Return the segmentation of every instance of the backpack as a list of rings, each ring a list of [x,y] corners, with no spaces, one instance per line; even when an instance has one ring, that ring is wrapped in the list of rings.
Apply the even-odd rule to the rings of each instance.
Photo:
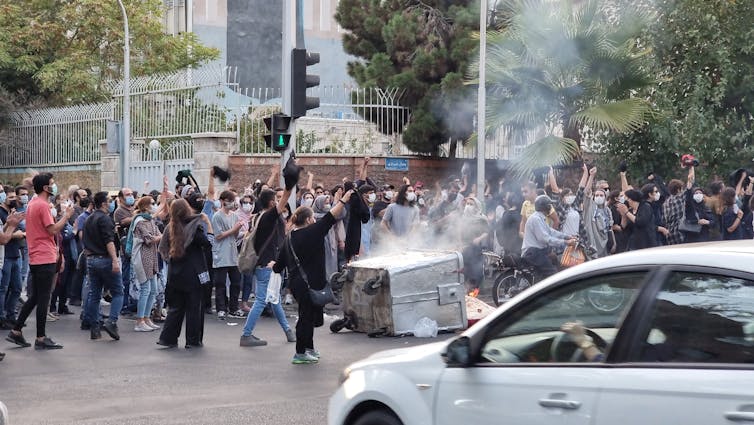
[[[241,272],[246,274],[253,272],[258,260],[258,255],[255,250],[254,246],[254,242],[257,229],[262,213],[258,213],[251,216],[249,220],[249,230],[243,239],[239,253],[238,260],[238,267]]]
[[[132,255],[133,245],[133,239],[134,231],[136,226],[139,221],[144,220],[144,218],[137,216],[133,220],[128,230],[127,234],[125,238],[124,251],[125,256],[129,259]]]

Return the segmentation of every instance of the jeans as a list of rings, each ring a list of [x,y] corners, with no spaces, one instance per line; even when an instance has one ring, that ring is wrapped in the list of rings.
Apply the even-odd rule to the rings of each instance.
[[[125,294],[122,306],[124,312],[130,309],[132,302],[129,293],[131,281],[131,262],[129,258],[124,255],[121,258],[121,270],[122,286],[124,294]]]
[[[139,298],[137,306],[137,311],[136,318],[144,318],[148,317],[155,302],[157,291],[157,280],[158,276],[155,275],[140,284]]]
[[[242,335],[245,336],[251,336],[256,323],[267,304],[265,300],[269,281],[272,272],[272,268],[262,268],[258,267],[255,269],[256,287],[256,294],[254,302],[245,324]],[[280,325],[284,331],[290,330],[290,326],[285,316],[281,303],[276,304],[272,304],[272,310]]]
[[[20,248],[21,256],[21,263],[20,272],[22,284],[22,290],[26,285],[29,272],[29,263],[28,248],[25,244]]]
[[[2,270],[2,277],[0,281],[0,319],[15,319],[16,313],[16,308],[22,291],[21,270],[21,257],[16,258],[5,258]]]
[[[112,272],[112,260],[107,257],[96,257],[92,256],[87,258],[87,269],[90,287],[86,308],[85,321],[94,326],[99,325],[99,302],[101,298],[103,289],[109,289],[112,298],[111,302],[109,318],[112,323],[116,323],[124,301],[124,290],[122,282],[122,274]]]
[[[37,338],[41,338],[46,336],[46,322],[53,283],[56,273],[56,263],[51,264],[31,265],[30,269],[28,286],[31,294],[26,302],[22,307],[16,324],[14,330],[21,332],[31,311],[36,308],[36,322]]]
[[[253,272],[249,273],[242,273],[242,293],[241,302],[248,302],[250,296],[253,291],[254,281],[254,273]]]

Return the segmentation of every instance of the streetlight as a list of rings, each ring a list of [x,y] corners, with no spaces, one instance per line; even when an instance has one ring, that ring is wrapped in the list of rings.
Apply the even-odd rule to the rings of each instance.
[[[480,28],[479,79],[478,95],[477,124],[477,187],[476,194],[478,199],[485,205],[484,191],[485,189],[485,152],[486,134],[485,130],[486,98],[486,41],[487,19],[487,12],[488,4],[487,0],[480,1]]]
[[[123,92],[123,131],[124,135],[121,147],[121,156],[120,160],[121,170],[120,178],[121,182],[121,187],[126,187],[128,184],[129,168],[130,142],[130,50],[128,18],[125,8],[121,0],[117,0],[122,11],[124,24],[124,69]]]

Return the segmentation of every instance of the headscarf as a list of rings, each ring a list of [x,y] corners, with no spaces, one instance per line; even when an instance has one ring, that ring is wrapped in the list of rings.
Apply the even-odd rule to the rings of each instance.
[[[327,196],[321,195],[316,197],[312,206],[313,211],[315,220],[318,220],[325,216],[329,210],[324,206],[326,206]]]
[[[467,200],[471,199],[474,203],[473,211],[472,214],[468,215],[465,214],[465,206],[464,209],[464,214],[468,217],[484,217],[482,213],[482,204],[477,198],[473,196],[470,196],[465,199]]]

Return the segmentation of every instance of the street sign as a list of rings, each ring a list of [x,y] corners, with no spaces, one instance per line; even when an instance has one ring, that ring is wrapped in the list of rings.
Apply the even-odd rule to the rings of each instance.
[[[385,158],[385,169],[388,171],[409,171],[409,160],[405,158]]]

